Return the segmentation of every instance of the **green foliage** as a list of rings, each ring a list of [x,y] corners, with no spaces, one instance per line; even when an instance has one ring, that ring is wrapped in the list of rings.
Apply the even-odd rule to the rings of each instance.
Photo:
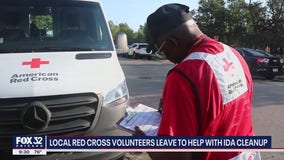
[[[270,34],[271,35],[267,35],[266,39],[268,39],[272,48],[275,48],[281,46],[283,47],[284,45],[284,1],[282,0],[269,0],[267,3],[267,8],[266,25],[267,23],[266,30],[268,30]]]
[[[141,25],[140,26],[136,34],[137,34],[136,41],[139,42],[145,42],[145,34],[144,29],[145,27]]]
[[[284,34],[283,30],[284,22],[284,0],[266,0],[267,7],[258,0],[251,0],[247,4],[245,0],[227,0],[226,2],[223,0],[200,0],[199,5],[198,11],[195,17],[195,19],[204,33],[205,33],[212,37],[214,36],[218,36],[220,41],[236,46],[242,46],[263,49],[267,46],[272,47],[270,48],[283,47],[284,45]]]
[[[32,21],[36,23],[34,24],[37,24],[37,27],[40,29],[47,29],[52,30],[52,25],[53,27],[52,22],[52,17],[49,15],[42,15],[38,16],[34,16],[32,17]]]
[[[120,30],[118,26],[117,26],[111,21],[107,22],[109,23],[109,25],[112,35],[112,36],[114,40],[116,36],[119,31]]]
[[[113,39],[115,39],[118,32],[124,32],[127,36],[129,45],[130,44],[136,42],[145,42],[146,40],[145,31],[145,27],[142,25],[140,25],[140,27],[137,32],[134,32],[133,29],[130,28],[127,23],[121,23],[117,25],[115,25],[112,21],[108,21],[109,24]]]
[[[212,0],[204,1],[206,0],[201,0],[199,4],[200,4],[200,6],[198,10],[198,14],[196,16],[197,22],[202,31],[204,32],[208,35],[212,37],[217,36],[222,40],[225,40],[225,36],[224,32],[226,32],[227,26],[227,19],[228,15],[224,0]]]

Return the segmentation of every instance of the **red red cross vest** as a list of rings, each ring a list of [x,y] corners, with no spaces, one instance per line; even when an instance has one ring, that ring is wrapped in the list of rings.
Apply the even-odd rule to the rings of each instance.
[[[179,136],[253,136],[253,130],[251,113],[252,107],[252,95],[253,89],[252,84],[252,80],[249,69],[245,61],[235,49],[209,38],[196,46],[188,56],[169,73],[165,83],[163,94],[163,113],[161,123],[159,128],[158,135]],[[214,152],[208,152],[204,155],[204,159],[216,160],[229,159],[238,155],[240,153],[224,152],[226,153]]]

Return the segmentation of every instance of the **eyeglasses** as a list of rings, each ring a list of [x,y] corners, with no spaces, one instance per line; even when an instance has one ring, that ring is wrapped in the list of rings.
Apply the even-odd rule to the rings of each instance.
[[[155,48],[158,50],[154,53],[157,54],[163,49],[163,48],[166,43],[166,41],[163,41],[163,42],[158,49],[158,45],[156,44],[155,43]]]

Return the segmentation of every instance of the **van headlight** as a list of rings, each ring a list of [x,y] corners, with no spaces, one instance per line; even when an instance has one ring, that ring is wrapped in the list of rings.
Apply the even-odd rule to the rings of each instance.
[[[128,90],[125,79],[122,83],[121,83],[115,88],[109,91],[104,93],[103,96],[103,100],[104,98],[103,104],[104,106],[111,105],[118,105],[128,100],[129,94]]]

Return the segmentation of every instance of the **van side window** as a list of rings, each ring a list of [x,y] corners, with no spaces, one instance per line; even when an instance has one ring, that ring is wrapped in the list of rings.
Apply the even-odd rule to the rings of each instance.
[[[3,28],[0,33],[0,35],[3,39],[4,43],[6,41],[16,41],[23,40],[27,38],[27,36],[23,29],[21,27],[21,13],[19,12],[13,11],[15,12],[8,12],[4,15],[3,16],[3,22],[2,26]]]

